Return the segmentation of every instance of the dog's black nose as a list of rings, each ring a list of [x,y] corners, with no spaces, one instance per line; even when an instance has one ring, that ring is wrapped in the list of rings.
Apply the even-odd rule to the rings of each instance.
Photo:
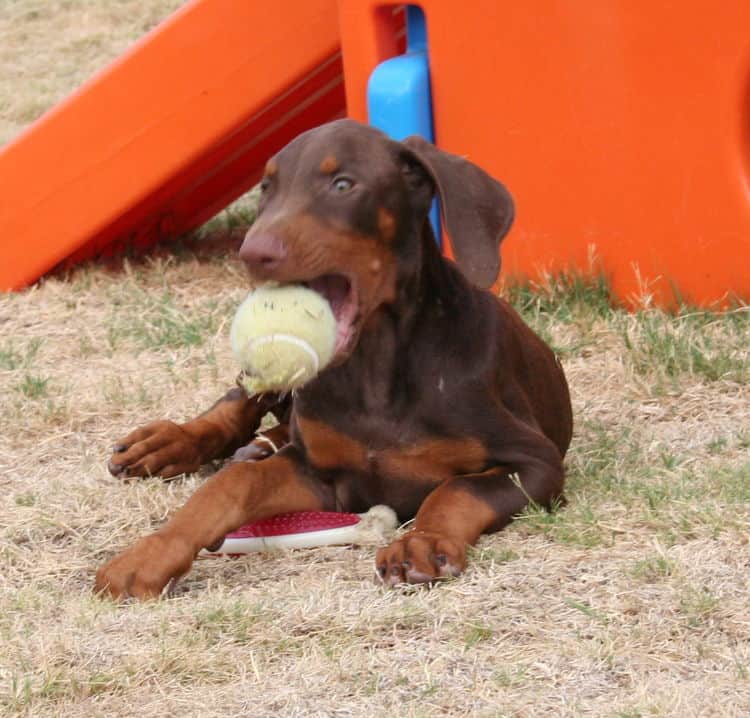
[[[274,235],[267,233],[260,233],[254,234],[250,231],[245,238],[239,252],[239,257],[246,265],[252,275],[262,277],[266,277],[281,265],[288,254],[284,243]]]

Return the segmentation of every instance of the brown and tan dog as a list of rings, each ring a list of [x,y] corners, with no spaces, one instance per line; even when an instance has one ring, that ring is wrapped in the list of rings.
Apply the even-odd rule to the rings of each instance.
[[[563,459],[572,435],[572,414],[566,379],[554,355],[507,304],[486,291],[499,272],[499,244],[513,221],[513,201],[503,186],[474,165],[415,137],[400,143],[367,126],[343,119],[308,132],[294,140],[267,163],[258,217],[239,252],[254,279],[305,283],[328,298],[338,322],[335,363],[289,398],[249,396],[234,388],[206,413],[182,425],[160,420],[138,429],[117,444],[109,465],[115,476],[173,475],[196,470],[202,463],[237,452],[236,459],[206,481],[164,527],[109,561],[97,573],[96,588],[115,597],[157,597],[170,580],[187,572],[199,550],[219,544],[225,534],[248,522],[282,512],[307,510],[362,511],[380,502],[392,506],[402,520],[415,516],[414,529],[377,553],[376,570],[385,584],[424,583],[464,570],[467,549],[482,533],[499,530],[532,501],[547,508],[563,494]],[[458,265],[440,256],[426,215],[436,190]],[[284,447],[266,458],[267,445],[254,438],[263,415],[271,410],[283,421],[274,438]]]

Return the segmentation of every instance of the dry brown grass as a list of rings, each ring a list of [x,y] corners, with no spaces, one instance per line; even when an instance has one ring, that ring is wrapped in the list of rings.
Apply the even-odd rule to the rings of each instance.
[[[148,417],[183,419],[208,405],[232,380],[225,321],[245,291],[244,276],[233,260],[188,257],[154,260],[116,273],[92,266],[0,301],[0,390],[4,399],[0,427],[0,474],[3,487],[0,590],[0,704],[12,715],[124,715],[163,716],[178,712],[198,716],[460,715],[745,716],[750,708],[750,626],[747,615],[750,472],[750,389],[746,380],[708,379],[688,368],[665,379],[661,364],[643,369],[635,336],[644,323],[659,320],[678,333],[682,319],[654,313],[636,317],[612,310],[599,317],[585,306],[525,296],[525,311],[562,351],[574,396],[578,429],[569,460],[569,507],[553,515],[531,512],[503,533],[482,539],[466,576],[434,591],[385,592],[372,583],[372,547],[326,549],[198,564],[172,601],[118,607],[89,596],[96,565],[163,520],[202,479],[124,484],[109,477],[103,464],[112,440]],[[725,351],[743,350],[744,370],[750,368],[746,348],[747,310],[703,319]]]
[[[483,538],[464,577],[431,591],[387,592],[372,584],[372,547],[323,549],[198,564],[171,600],[122,607],[91,597],[92,574],[101,562],[158,524],[191,493],[203,477],[124,484],[108,476],[104,464],[111,442],[134,425],[156,416],[181,420],[210,405],[235,375],[227,344],[227,319],[246,289],[243,275],[234,260],[185,254],[113,271],[91,265],[22,293],[0,297],[0,617],[0,713],[11,716],[379,716],[750,716],[750,622],[748,618],[750,498],[750,311],[744,307],[725,317],[701,313],[673,317],[654,311],[631,315],[609,309],[601,289],[575,285],[514,294],[522,313],[561,353],[573,392],[577,429],[569,460],[569,506],[553,515],[531,511],[501,534]],[[0,2],[0,38],[13,36],[17,15],[25,8],[42,7],[51,44],[81,6],[122,19],[133,8],[135,28],[161,2]],[[21,46],[12,51],[0,42],[4,83]],[[13,83],[0,85],[0,111],[8,127],[7,105]],[[103,32],[120,39],[119,21]]]
[[[183,4],[186,0],[0,0],[0,145],[13,138],[25,125],[38,117],[55,102],[69,93],[154,26],[173,10]]]

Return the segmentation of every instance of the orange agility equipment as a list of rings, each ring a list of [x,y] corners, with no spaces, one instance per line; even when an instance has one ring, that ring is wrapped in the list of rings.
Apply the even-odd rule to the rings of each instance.
[[[18,289],[32,282],[64,260],[72,263],[115,245],[146,246],[164,237],[173,237],[201,224],[256,182],[267,157],[304,130],[344,114],[344,97],[335,0],[287,0],[278,3],[229,0],[194,0],[172,16],[124,55],[0,151],[0,290]]]
[[[587,269],[592,248],[620,298],[632,300],[644,291],[665,305],[679,298],[702,304],[723,303],[734,294],[750,299],[750,3],[745,0],[685,0],[679,3],[615,0],[582,2],[486,0],[420,0],[426,19],[435,136],[438,146],[476,161],[508,185],[516,202],[516,222],[503,245],[504,273],[538,276],[545,271]],[[397,53],[391,2],[380,0],[338,0],[349,116],[366,121],[366,85],[375,66]]]
[[[583,2],[486,0],[420,0],[426,23],[435,142],[478,163],[509,185],[516,202],[516,223],[504,245],[504,274],[533,276],[572,268],[587,271],[592,250],[620,298],[630,300],[645,293],[664,305],[678,298],[705,305],[750,297],[750,80],[750,4],[745,0],[684,0],[681,4],[616,0]],[[299,132],[344,113],[339,44],[340,26],[349,116],[367,121],[366,87],[374,67],[403,50],[403,3],[392,0],[337,0],[318,0],[194,0],[0,153],[0,289],[15,289],[30,283],[62,261],[72,262],[123,243],[140,247],[194,228],[256,182],[265,159]]]

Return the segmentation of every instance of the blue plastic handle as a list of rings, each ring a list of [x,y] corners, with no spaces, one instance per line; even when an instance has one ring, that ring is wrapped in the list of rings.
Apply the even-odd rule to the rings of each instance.
[[[400,141],[411,135],[417,134],[434,143],[434,137],[425,16],[419,7],[411,5],[407,7],[407,53],[385,61],[376,67],[369,79],[367,91],[368,112],[370,124],[384,132],[394,139]],[[438,244],[441,245],[441,236],[438,204],[435,200],[430,211],[430,219]]]

